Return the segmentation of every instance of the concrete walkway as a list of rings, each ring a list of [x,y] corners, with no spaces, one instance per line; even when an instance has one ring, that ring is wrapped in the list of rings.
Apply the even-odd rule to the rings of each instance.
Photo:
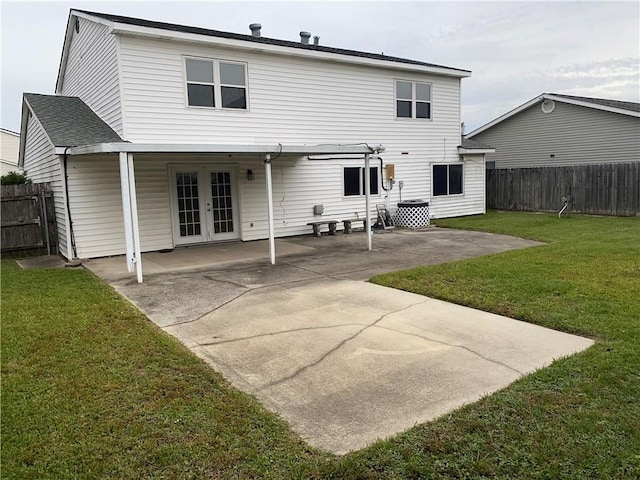
[[[340,454],[359,448],[439,416],[510,384],[516,379],[559,358],[582,350],[593,344],[590,340],[429,298],[363,282],[377,273],[538,245],[530,241],[499,235],[429,228],[424,231],[402,231],[374,236],[374,252],[365,251],[363,234],[294,238],[279,241],[279,251],[289,250],[274,267],[268,264],[261,243],[226,245],[228,254],[211,253],[211,247],[155,255],[156,274],[147,272],[144,285],[123,272],[123,258],[88,261],[86,266],[105,278],[167,332],[175,336],[239,388],[254,395],[269,408],[278,413],[311,445]],[[218,262],[206,263],[218,254]]]

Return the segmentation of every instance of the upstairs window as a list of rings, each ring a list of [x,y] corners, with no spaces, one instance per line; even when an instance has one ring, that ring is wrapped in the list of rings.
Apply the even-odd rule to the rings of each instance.
[[[215,107],[214,65],[213,61],[196,60],[192,59],[186,59],[187,92],[188,100],[188,105],[193,106]]]
[[[245,65],[233,63],[221,63],[219,64],[220,72],[221,96],[222,108],[246,109],[247,104]]]
[[[463,164],[438,164],[433,166],[433,196],[459,195],[463,193]]]
[[[365,178],[364,173],[365,169],[362,167],[344,167],[343,178],[344,192],[344,196],[359,196],[365,194]],[[371,195],[379,195],[378,178],[378,167],[370,167],[370,191]]]
[[[187,104],[191,106],[230,109],[247,109],[247,90],[246,65],[241,63],[224,62],[216,60],[205,60],[186,58]]]
[[[431,119],[431,85],[426,83],[411,82],[405,81],[396,81],[395,85],[396,99],[396,118],[414,118]]]

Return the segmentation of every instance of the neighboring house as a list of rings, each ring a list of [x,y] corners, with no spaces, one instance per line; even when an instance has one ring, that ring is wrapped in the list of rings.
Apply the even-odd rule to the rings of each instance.
[[[0,175],[4,175],[12,171],[19,172],[21,171],[18,165],[18,157],[20,138],[20,134],[12,131],[0,128]]]
[[[126,254],[130,270],[135,266],[141,281],[140,253],[199,243],[232,240],[270,239],[273,263],[273,238],[310,233],[309,221],[363,216],[367,205],[373,217],[377,202],[393,207],[400,199],[399,180],[403,180],[402,199],[429,200],[432,217],[447,217],[485,212],[485,148],[461,145],[460,113],[461,79],[470,76],[469,71],[376,54],[327,47],[308,43],[308,34],[301,32],[301,43],[261,37],[259,25],[253,24],[251,36],[77,10],[70,11],[56,87],[56,95],[24,94],[20,161],[34,182],[51,181],[55,191],[60,251],[68,259]],[[365,195],[364,167],[370,162],[370,198]]]
[[[513,168],[562,166],[592,164],[640,162],[640,103],[545,93],[469,133],[466,138],[489,144],[497,150],[487,156],[487,167],[492,168]]]

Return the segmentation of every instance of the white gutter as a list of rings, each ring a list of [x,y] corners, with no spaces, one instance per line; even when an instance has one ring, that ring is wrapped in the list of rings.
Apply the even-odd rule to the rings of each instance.
[[[208,144],[150,144],[119,142],[115,143],[103,143],[68,148],[67,155],[80,155],[106,153],[206,153],[269,154],[296,155],[302,156],[307,155],[340,154],[359,154],[372,153],[373,148],[363,144],[351,145],[291,145],[230,145]],[[65,147],[56,147],[56,154],[64,154]]]

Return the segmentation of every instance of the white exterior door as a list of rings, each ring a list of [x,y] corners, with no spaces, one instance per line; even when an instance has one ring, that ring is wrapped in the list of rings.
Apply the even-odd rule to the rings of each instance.
[[[235,239],[239,238],[237,198],[234,170],[230,168],[199,166],[175,166],[170,168],[172,205],[173,235],[175,245],[182,245]]]

